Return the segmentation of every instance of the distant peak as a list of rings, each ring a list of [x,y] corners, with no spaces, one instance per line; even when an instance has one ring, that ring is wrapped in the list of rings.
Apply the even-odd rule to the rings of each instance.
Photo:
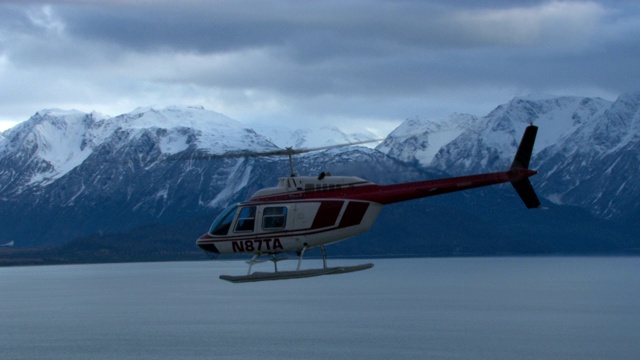
[[[220,127],[245,128],[242,124],[237,121],[215,111],[207,110],[201,106],[186,106],[172,105],[164,107],[139,107],[128,113],[122,114],[116,117],[119,125],[125,128],[137,129],[146,128],[162,128],[166,129],[183,128],[190,128],[207,132],[214,132]]]
[[[38,116],[42,117],[49,116],[60,117],[71,116],[84,115],[86,114],[82,112],[74,109],[70,110],[64,110],[56,108],[53,108],[49,109],[44,109],[37,112],[34,116]]]
[[[147,106],[140,106],[131,111],[130,113],[139,112],[157,111],[158,112],[170,110],[168,111],[174,111],[178,110],[178,111],[201,110],[207,110],[201,105],[172,105],[162,106],[151,105]]]
[[[543,93],[532,93],[534,94],[530,94],[523,96],[517,96],[513,98],[513,101],[521,100],[528,101],[541,101],[552,100],[558,98],[559,98],[559,96]]]

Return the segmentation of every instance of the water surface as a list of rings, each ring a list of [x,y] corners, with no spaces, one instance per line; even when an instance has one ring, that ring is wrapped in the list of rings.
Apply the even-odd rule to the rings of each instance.
[[[611,257],[551,258],[516,258],[376,259],[374,268],[363,272],[305,279],[243,284],[232,284],[217,279],[219,274],[242,274],[247,271],[244,262],[224,261],[54,266],[0,268],[0,347],[3,359],[302,359],[639,359],[640,352],[640,258]],[[351,265],[366,261],[330,260],[330,265],[344,264]],[[295,260],[286,265],[281,261],[280,267],[295,267]],[[319,261],[306,262],[307,267],[321,265]]]

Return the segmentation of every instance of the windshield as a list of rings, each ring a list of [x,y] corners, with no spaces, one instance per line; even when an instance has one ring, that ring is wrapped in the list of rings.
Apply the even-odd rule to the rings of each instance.
[[[214,235],[225,235],[228,233],[231,223],[233,220],[237,208],[237,204],[228,208],[219,215],[213,223],[210,229],[209,234]]]

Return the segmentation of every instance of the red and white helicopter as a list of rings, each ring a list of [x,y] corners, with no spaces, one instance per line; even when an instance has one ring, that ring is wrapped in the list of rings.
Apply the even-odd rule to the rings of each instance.
[[[343,267],[327,267],[325,245],[337,242],[367,231],[372,226],[383,206],[398,202],[508,182],[512,184],[527,208],[537,208],[540,203],[528,178],[538,173],[528,168],[538,128],[530,124],[526,129],[512,164],[507,171],[389,185],[379,185],[354,176],[328,176],[322,173],[318,177],[294,176],[291,155],[318,149],[296,150],[289,148],[259,155],[289,155],[292,176],[280,178],[276,187],[260,189],[247,201],[233,205],[221,213],[213,223],[210,230],[195,242],[202,250],[215,254],[249,254],[254,256],[248,263],[249,269],[247,275],[234,276],[222,275],[221,279],[233,282],[243,282],[297,278],[350,272],[371,268],[372,264]],[[322,250],[323,267],[318,269],[299,269],[306,250],[317,247]],[[277,271],[278,254],[294,252],[298,254],[298,265],[295,271]],[[262,255],[271,256],[275,268],[274,272],[251,272],[252,267]]]

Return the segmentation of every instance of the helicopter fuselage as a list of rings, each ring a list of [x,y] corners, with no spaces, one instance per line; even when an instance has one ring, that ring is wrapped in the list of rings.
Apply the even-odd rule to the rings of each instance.
[[[347,197],[356,188],[376,185],[356,177],[334,177],[328,176],[321,180],[314,177],[293,177],[281,178],[278,187],[262,189],[255,193],[250,201],[233,205],[222,213],[214,222],[209,232],[197,239],[197,245],[206,251],[224,254],[244,253],[263,254],[298,251],[306,246],[310,248],[342,240],[367,231],[374,223],[383,205],[376,202],[359,200]]]
[[[355,177],[344,176],[294,177],[280,178],[277,187],[258,190],[249,201],[233,205],[222,213],[214,222],[209,232],[197,239],[197,245],[205,251],[222,254],[273,254],[283,252],[292,252],[340,241],[367,231],[373,224],[384,205],[419,198],[507,182],[517,183],[537,173],[533,170],[512,167],[509,171],[390,185],[380,185]]]

